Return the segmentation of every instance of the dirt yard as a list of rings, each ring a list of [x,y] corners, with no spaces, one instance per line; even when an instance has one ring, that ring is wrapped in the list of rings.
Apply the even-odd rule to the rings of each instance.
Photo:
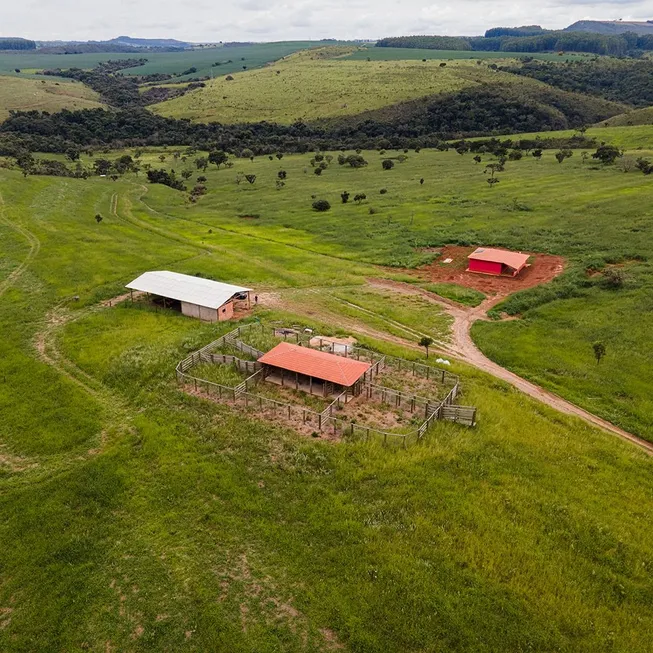
[[[477,248],[450,245],[430,251],[437,251],[442,254],[432,263],[409,273],[418,276],[424,281],[453,283],[478,290],[489,296],[506,296],[520,290],[536,286],[550,281],[561,273],[564,269],[565,261],[562,257],[544,254],[532,254],[533,258],[529,266],[516,277],[503,276],[499,277],[467,272],[468,256]],[[447,259],[452,259],[451,263],[442,263]]]

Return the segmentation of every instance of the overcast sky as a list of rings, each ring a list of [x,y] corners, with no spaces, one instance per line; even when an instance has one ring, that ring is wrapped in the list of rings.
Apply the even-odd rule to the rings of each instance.
[[[25,37],[40,40],[100,40],[122,35],[142,37],[164,37],[199,42],[246,40],[254,41],[335,38],[379,38],[384,36],[414,34],[481,34],[489,27],[539,24],[547,28],[561,28],[581,19],[653,20],[653,2],[648,0],[459,0],[452,2],[436,2],[425,0],[110,0],[104,3],[75,0],[1,0],[0,35]]]

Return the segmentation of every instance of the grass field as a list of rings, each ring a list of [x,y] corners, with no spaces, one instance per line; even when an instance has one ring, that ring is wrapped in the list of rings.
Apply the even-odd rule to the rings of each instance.
[[[23,79],[7,76],[0,76],[0,122],[8,117],[10,110],[34,110],[55,112],[64,109],[81,109],[102,107],[98,94],[81,83],[60,80],[46,79],[42,80],[32,79]]]
[[[150,187],[144,206],[138,180],[24,178],[14,171],[0,170],[3,205],[1,217],[0,295],[0,648],[4,651],[329,651],[376,652],[550,650],[647,652],[653,627],[650,524],[652,515],[650,460],[629,445],[539,405],[491,378],[459,365],[466,403],[479,406],[480,421],[474,431],[440,422],[424,444],[404,451],[359,443],[328,444],[181,394],[171,373],[177,360],[232,326],[204,324],[171,312],[131,307],[92,308],[98,300],[121,293],[123,284],[146,268],[202,271],[223,279],[278,290],[323,285],[350,287],[383,270],[339,257],[356,253],[349,231],[324,239],[332,224],[303,209],[308,185],[332,194],[345,183],[395,186],[376,164],[362,171],[326,170],[324,178],[303,177],[304,157],[287,157],[288,193],[273,191],[263,169],[279,164],[256,160],[257,184],[248,190],[233,183],[234,169],[209,172],[211,194],[194,207],[180,202],[172,190]],[[509,234],[523,214],[501,218],[503,204],[517,189],[485,191],[470,182],[459,192],[476,198],[476,229]],[[446,197],[435,172],[446,170],[459,179],[471,177],[468,158],[425,152],[394,172],[408,180],[430,168],[431,197]],[[545,189],[569,190],[574,160],[562,171],[548,158],[540,163],[539,197]],[[414,225],[447,224],[450,200],[416,213]],[[268,206],[255,221],[230,217],[237,205],[246,210],[259,194]],[[511,168],[526,193],[535,173],[529,161]],[[626,181],[611,171],[601,171],[600,184],[607,196]],[[402,320],[412,319],[384,302],[381,295],[368,305]],[[367,338],[362,341],[391,354],[422,355]],[[631,202],[638,202],[638,177],[629,177]],[[349,222],[365,213],[366,206],[350,206]],[[521,231],[540,232],[546,227],[526,224]],[[294,318],[267,310],[267,319]],[[106,217],[100,225],[92,218],[98,211]],[[282,218],[291,203],[300,208]],[[8,280],[24,261],[23,273]]]
[[[25,53],[0,53],[0,74],[13,75],[16,68],[28,71],[33,71],[51,68],[91,68],[104,61],[145,57],[149,61],[144,66],[123,70],[123,74],[141,75],[155,73],[179,74],[192,67],[197,68],[197,72],[189,76],[206,76],[240,71],[245,64],[250,69],[259,67],[303,49],[324,45],[318,41],[289,41],[285,42],[264,43],[222,48],[208,48],[175,52],[110,53],[74,54],[69,55]],[[220,62],[220,67],[212,67],[215,62]]]
[[[387,48],[367,47],[348,54],[344,58],[354,60],[365,60],[369,58],[374,61],[388,61],[424,59],[446,60],[471,59],[475,60],[496,59],[517,59],[525,57],[525,53],[498,52],[442,50],[403,48]],[[528,55],[536,59],[550,61],[567,61],[580,60],[594,56],[576,53],[565,53],[561,56],[557,53],[529,53]]]
[[[153,106],[152,110],[162,115],[203,121],[244,122],[266,120],[289,124],[299,119],[314,120],[320,118],[347,116],[427,95],[459,90],[474,83],[460,77],[454,65],[441,69],[438,62],[395,61],[374,63],[338,59],[326,60],[296,59],[292,57],[271,67],[233,75],[233,81],[228,81],[223,77],[214,79],[208,87]]]
[[[653,125],[653,107],[646,107],[648,108],[637,109],[624,114],[617,115],[603,122],[600,126],[617,127],[621,127],[643,125],[649,126]]]

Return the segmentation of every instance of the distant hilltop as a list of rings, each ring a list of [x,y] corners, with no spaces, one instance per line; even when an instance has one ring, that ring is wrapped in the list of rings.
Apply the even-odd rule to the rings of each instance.
[[[653,35],[653,20],[643,22],[629,21],[608,21],[583,20],[573,23],[563,31],[579,31],[610,35],[622,34],[628,32],[632,32],[641,35]]]
[[[171,39],[158,39],[136,38],[125,36],[120,36],[118,37],[104,42],[105,43],[128,46],[146,48],[180,48],[184,49],[194,47],[193,43]]]

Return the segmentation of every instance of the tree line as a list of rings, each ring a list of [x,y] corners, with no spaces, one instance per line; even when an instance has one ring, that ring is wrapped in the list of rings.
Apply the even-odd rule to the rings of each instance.
[[[598,60],[589,62],[576,61],[564,63],[555,63],[539,61],[532,61],[517,65],[501,67],[502,71],[535,79],[566,91],[594,95],[613,101],[623,102],[640,107],[653,105],[653,60],[630,60],[620,61]]]
[[[536,30],[537,26],[527,28],[514,28],[512,33],[509,28],[497,28],[490,30],[482,37],[451,37],[422,35],[383,38],[376,43],[376,47],[399,48],[411,48],[443,50],[516,52],[528,53],[572,51],[602,55],[623,56],[627,55],[638,56],[643,52],[653,50],[653,35],[639,35],[631,31],[617,35],[605,35],[596,33]]]
[[[0,50],[16,50],[20,51],[29,50],[36,50],[36,42],[32,40],[21,38],[8,38],[0,37]]]

